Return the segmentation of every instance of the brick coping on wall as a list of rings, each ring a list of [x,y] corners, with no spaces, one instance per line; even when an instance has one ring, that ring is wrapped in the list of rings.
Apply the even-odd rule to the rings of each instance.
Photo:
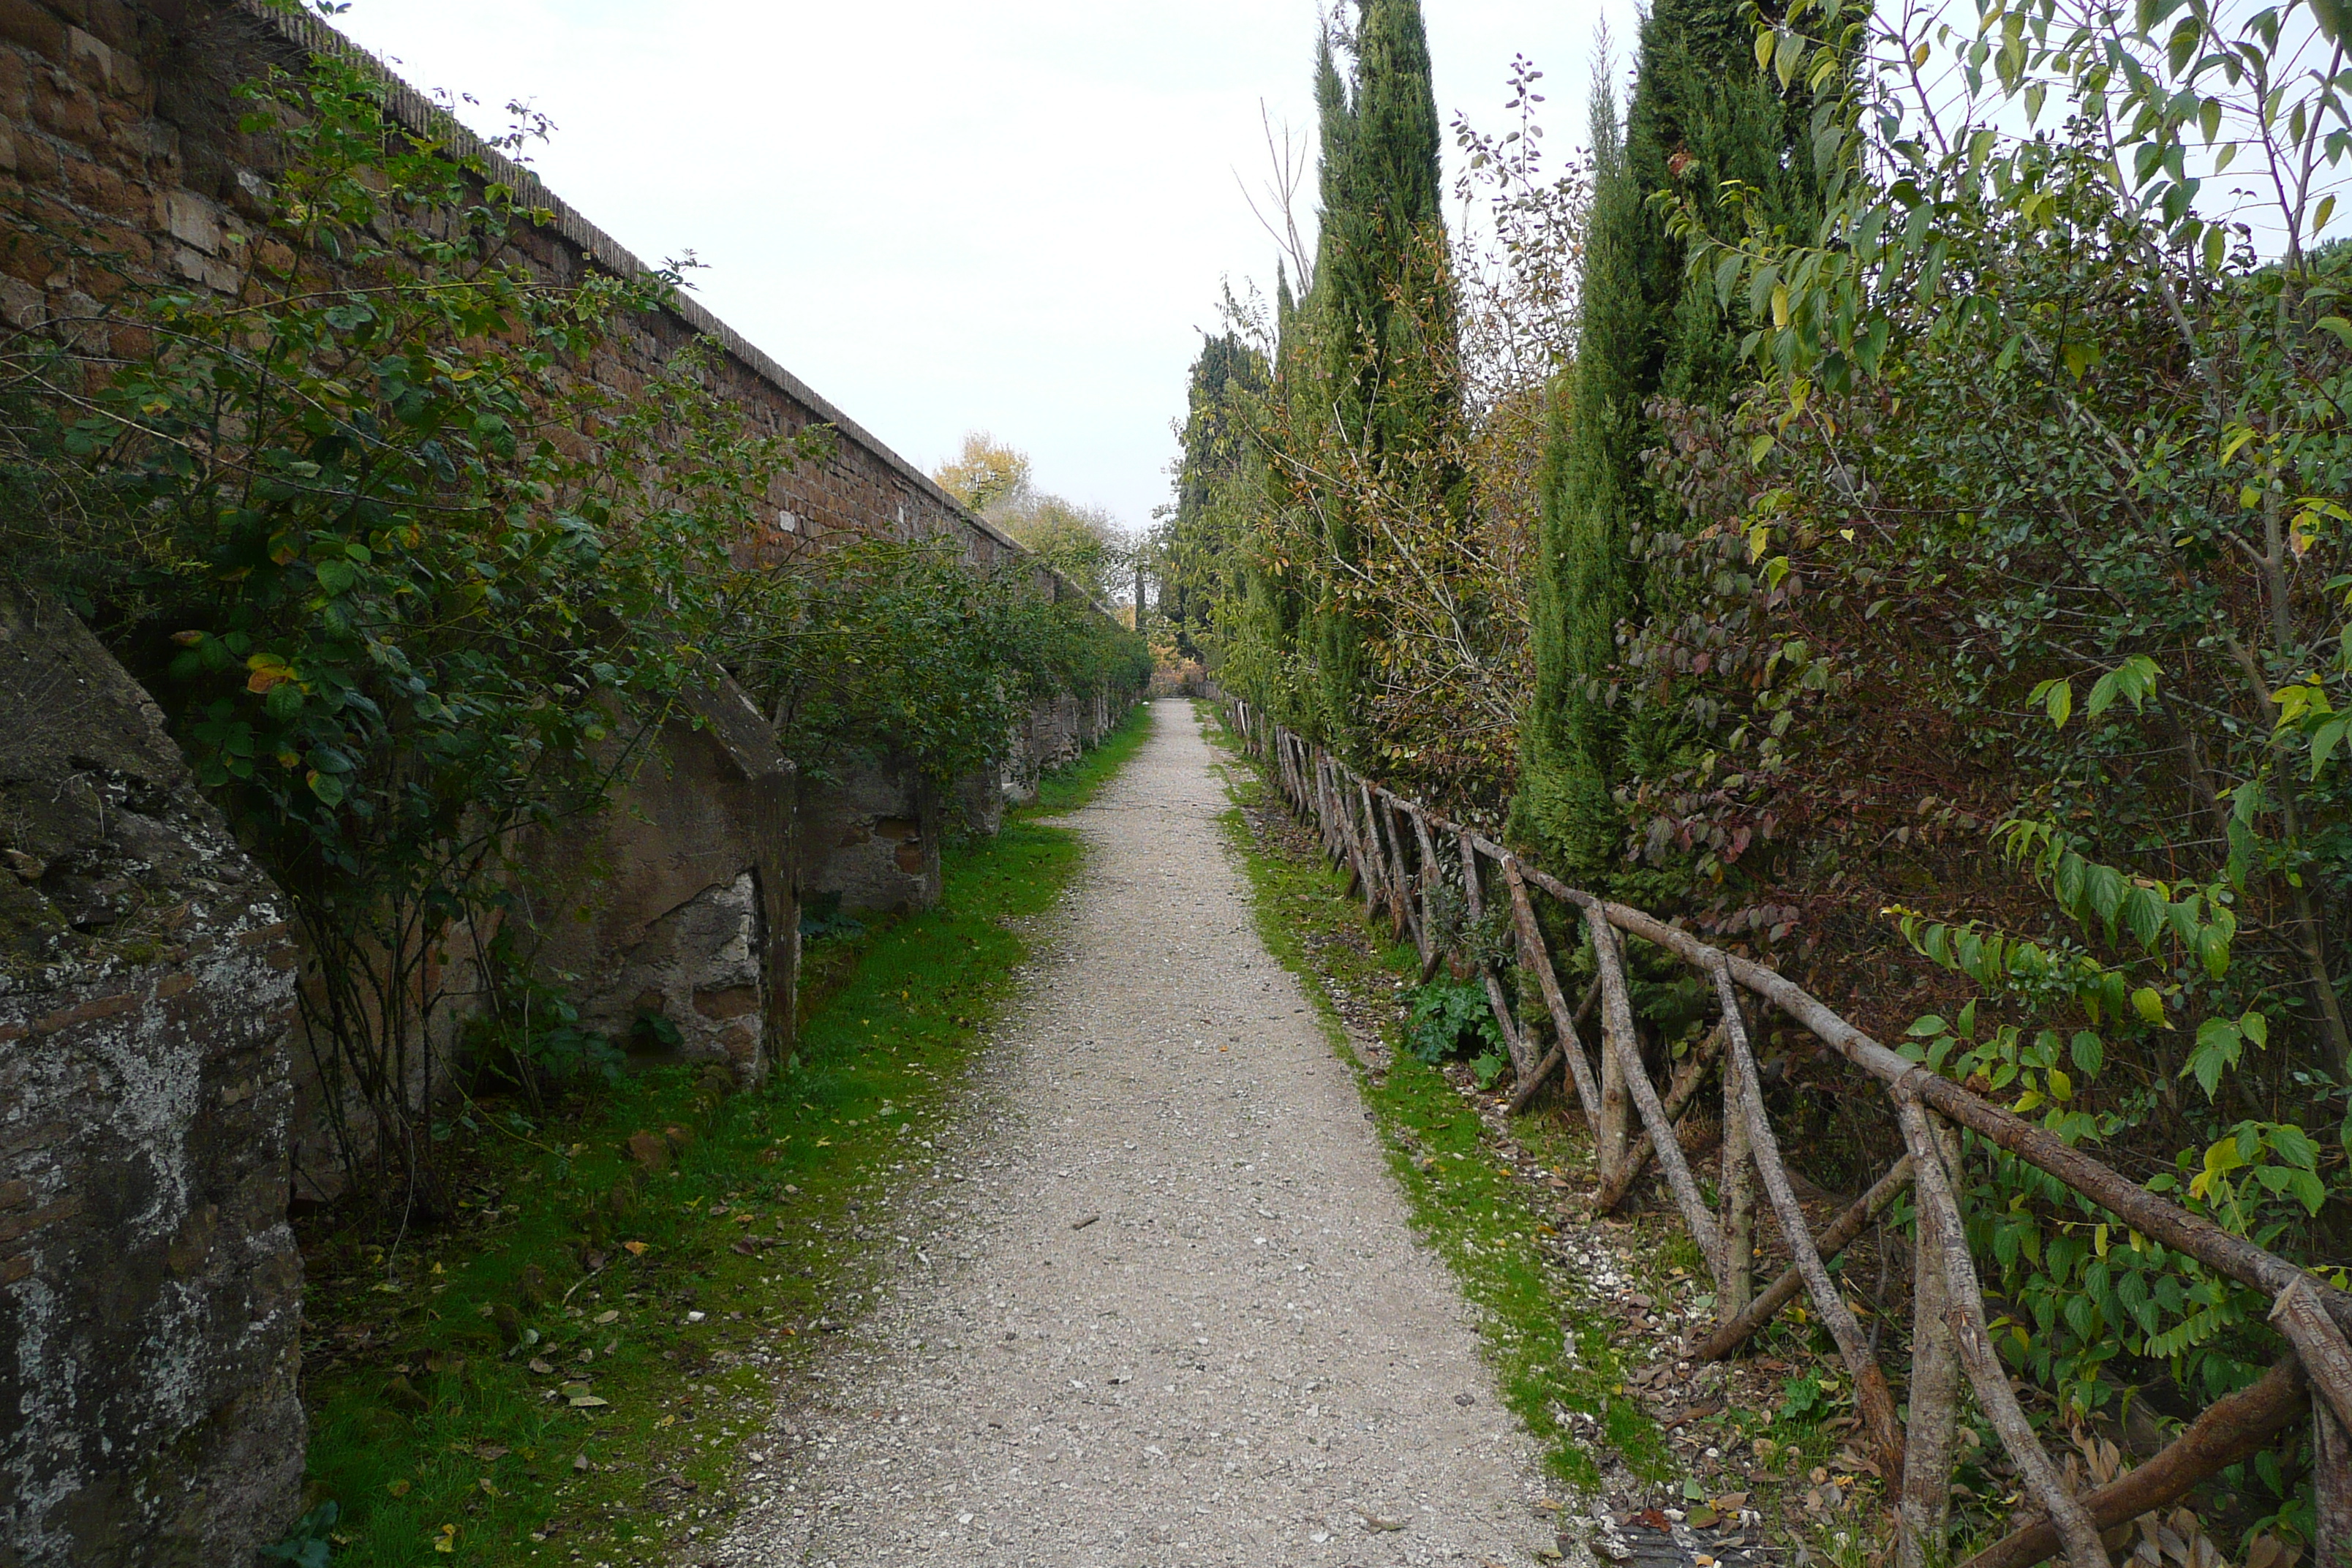
[[[442,139],[461,158],[478,159],[499,182],[511,189],[524,206],[548,213],[546,226],[580,249],[592,263],[618,277],[635,277],[650,270],[641,259],[551,191],[535,172],[490,146],[425,94],[405,81],[372,54],[308,12],[288,12],[261,0],[236,0],[237,6],[267,23],[287,41],[310,53],[336,56],[359,62],[387,83],[387,109],[402,124],[420,135]],[[667,309],[694,331],[715,340],[746,369],[812,411],[819,420],[877,458],[958,519],[998,544],[1026,558],[1028,549],[950,495],[927,474],[877,437],[691,297],[679,291]],[[1034,563],[1064,587],[1090,603],[1098,613],[1117,621],[1111,609],[1053,567]]]

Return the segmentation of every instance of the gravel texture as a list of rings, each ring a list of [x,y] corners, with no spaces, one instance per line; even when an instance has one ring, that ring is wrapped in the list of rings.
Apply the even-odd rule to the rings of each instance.
[[[1066,903],[1045,919],[1028,992],[986,1054],[972,1105],[891,1205],[898,1236],[877,1304],[782,1404],[753,1489],[770,1500],[744,1514],[715,1559],[736,1568],[787,1564],[1523,1564],[1549,1543],[1535,1447],[1497,1400],[1467,1308],[1441,1263],[1418,1247],[1348,1067],[1336,1056],[1300,986],[1257,938],[1245,882],[1217,827],[1227,796],[1188,704],[1162,701],[1144,749],[1071,823],[1092,851]]]

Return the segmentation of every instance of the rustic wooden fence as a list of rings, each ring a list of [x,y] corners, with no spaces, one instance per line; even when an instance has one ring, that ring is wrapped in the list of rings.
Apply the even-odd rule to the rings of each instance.
[[[1565,885],[1476,833],[1380,786],[1239,700],[1226,699],[1231,726],[1367,903],[1420,948],[1424,983],[1448,959],[1477,967],[1515,1072],[1517,1110],[1563,1065],[1595,1142],[1601,1206],[1615,1207],[1647,1163],[1656,1163],[1715,1279],[1718,1322],[1697,1355],[1727,1357],[1800,1293],[1808,1297],[1852,1373],[1860,1423],[1889,1488],[1905,1568],[1942,1563],[1960,1389],[1964,1381],[2018,1472],[2033,1517],[1960,1568],[2025,1568],[2062,1552],[2073,1568],[2107,1568],[2105,1533],[2173,1502],[2221,1468],[2249,1458],[2308,1418],[2317,1456],[2318,1563],[2352,1566],[2352,1300],[2298,1266],[2150,1193],[2048,1131],[1883,1046],[1778,973],[1633,909]],[[1953,1178],[1962,1128],[2042,1170],[2136,1231],[2271,1298],[2283,1352],[2262,1380],[2209,1406],[2154,1458],[2092,1490],[2071,1492],[2030,1424],[1994,1348]],[[1884,1093],[1907,1152],[1818,1236],[1799,1205],[1760,1093],[1747,1006],[1770,1006],[1824,1042]],[[1826,1268],[1906,1186],[1915,1193],[1914,1310],[1906,1421],[1855,1313]],[[1645,1067],[1629,999],[1624,939],[1650,943],[1712,981],[1719,1020],[1662,1094]],[[1442,889],[1456,890],[1474,922],[1493,897],[1507,900],[1521,970],[1533,978],[1554,1042],[1538,1057],[1538,1026],[1522,1026],[1498,973],[1458,945],[1461,923],[1440,919]],[[1719,1059],[1723,1137],[1717,1206],[1706,1203],[1675,1135],[1675,1122]],[[1533,900],[1540,892],[1580,919],[1599,974],[1579,1006],[1563,994]],[[1793,1264],[1759,1291],[1754,1269],[1759,1186]],[[1584,1041],[1598,1003],[1597,1060]]]

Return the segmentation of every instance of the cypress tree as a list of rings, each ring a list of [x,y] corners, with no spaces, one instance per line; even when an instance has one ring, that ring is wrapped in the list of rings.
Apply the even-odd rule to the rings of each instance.
[[[1722,183],[1737,180],[1759,191],[1765,211],[1782,223],[1816,219],[1820,205],[1803,105],[1786,100],[1755,67],[1751,32],[1736,0],[1660,0],[1642,25],[1633,93],[1621,133],[1613,90],[1597,75],[1591,113],[1596,174],[1581,278],[1580,337],[1567,411],[1549,438],[1531,610],[1538,689],[1523,731],[1520,787],[1510,823],[1513,837],[1566,871],[1591,877],[1613,865],[1624,829],[1615,787],[1661,754],[1673,739],[1653,720],[1629,725],[1607,699],[1620,624],[1643,615],[1644,593],[1633,542],[1664,514],[1641,456],[1660,439],[1646,405],[1656,396],[1714,403],[1735,386],[1740,323],[1726,317],[1707,279],[1687,277],[1685,254],[1650,199],[1661,190],[1690,195],[1711,218]]]
[[[1449,373],[1454,326],[1442,215],[1441,134],[1420,0],[1361,0],[1353,40],[1353,91],[1339,78],[1336,40],[1327,29],[1318,47],[1317,87],[1321,156],[1317,269],[1307,307],[1318,363],[1316,418],[1336,422],[1329,434],[1390,478],[1437,447],[1458,413],[1459,395]],[[1360,604],[1337,586],[1326,588],[1315,613],[1313,636],[1324,732],[1344,751],[1361,755],[1366,674]],[[1341,568],[1360,561],[1365,545],[1360,523],[1341,496],[1322,497],[1323,550]],[[1415,490],[1459,491],[1458,475],[1417,473]],[[1419,308],[1400,308],[1399,300],[1425,302]],[[1433,344],[1433,330],[1450,341]]]
[[[1187,413],[1177,474],[1176,504],[1163,552],[1160,611],[1171,623],[1179,648],[1188,657],[1201,657],[1201,638],[1210,630],[1213,613],[1226,587],[1225,542],[1215,513],[1227,490],[1243,481],[1246,454],[1240,423],[1246,416],[1242,400],[1265,391],[1266,373],[1263,357],[1233,331],[1204,339],[1190,373]]]

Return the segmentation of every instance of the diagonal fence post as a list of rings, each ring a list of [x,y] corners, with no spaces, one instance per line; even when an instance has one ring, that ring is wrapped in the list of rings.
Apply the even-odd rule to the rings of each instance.
[[[1507,858],[1501,864],[1511,900],[1513,918],[1521,950],[1523,965],[1533,974],[1549,1013],[1588,1120],[1597,1130],[1600,1109],[1599,1091],[1577,1034],[1575,1018],[1568,1007],[1542,940],[1541,930],[1516,863]],[[1533,1062],[1514,1065],[1522,1075],[1532,1076]]]
[[[2112,1568],[2091,1514],[2067,1489],[2021,1407],[1989,1334],[1979,1283],[1965,1244],[1941,1247],[1946,1278],[1946,1314],[1958,1360],[1964,1368],[1980,1410],[1994,1427],[2028,1491],[2056,1526],[2072,1568]],[[1896,1100],[1897,1114],[1914,1163],[1915,1189],[1923,1209],[1931,1209],[1944,1237],[1965,1238],[1965,1228],[1927,1114],[1915,1096],[1903,1096]]]
[[[1727,1033],[1726,1060],[1738,1079],[1739,1108],[1748,1125],[1752,1160],[1774,1211],[1782,1236],[1854,1381],[1856,1409],[1876,1449],[1885,1477],[1892,1483],[1902,1470],[1903,1442],[1890,1390],[1847,1303],[1836,1288],[1813,1244],[1807,1220],[1790,1185],[1770,1131],[1758,1086],[1755,1065],[1727,961],[1717,952],[1711,965]]]
[[[1949,1321],[1948,1249],[1966,1247],[1966,1237],[1948,1234],[1937,1209],[1925,1204],[1917,1207],[1914,1245],[1913,1363],[1909,1383],[1905,1468],[1897,1511],[1899,1568],[1938,1568],[1947,1562],[1953,1448],[1957,1429],[1960,1371]],[[1947,1179],[1958,1164],[1957,1130],[1931,1119],[1931,1128]]]
[[[2328,1564],[2352,1563],[2352,1446],[2346,1436],[2352,1431],[2352,1343],[2325,1310],[2306,1280],[2292,1280],[2276,1298],[2270,1319],[2294,1346],[2311,1380],[2318,1562]]]

